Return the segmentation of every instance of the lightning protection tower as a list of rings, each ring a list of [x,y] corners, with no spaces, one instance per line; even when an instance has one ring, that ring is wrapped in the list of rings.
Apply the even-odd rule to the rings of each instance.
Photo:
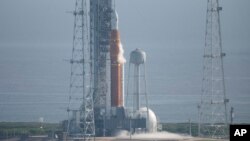
[[[69,115],[68,126],[67,131],[69,136],[76,138],[84,138],[84,140],[91,140],[95,135],[95,128],[93,103],[92,80],[92,51],[90,47],[89,38],[89,30],[88,24],[89,18],[88,14],[89,10],[88,8],[89,2],[86,0],[76,0],[75,7],[75,11],[73,12],[74,18],[74,25],[73,42],[72,57],[70,61],[71,65],[70,86],[68,110],[68,116],[71,111],[73,112],[73,119]]]
[[[220,25],[220,12],[223,8],[219,6],[218,0],[208,0],[207,3],[206,29],[205,38],[204,61],[203,72],[202,87],[201,102],[199,106],[199,136],[205,136],[215,138],[228,138],[228,131],[227,110],[227,103],[230,101],[226,98],[224,78],[223,59],[225,55],[222,51],[222,47]]]

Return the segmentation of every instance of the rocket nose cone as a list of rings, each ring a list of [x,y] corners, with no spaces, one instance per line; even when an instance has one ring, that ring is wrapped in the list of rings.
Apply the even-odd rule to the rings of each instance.
[[[118,29],[118,15],[116,11],[114,9],[111,14],[111,28],[114,29]]]

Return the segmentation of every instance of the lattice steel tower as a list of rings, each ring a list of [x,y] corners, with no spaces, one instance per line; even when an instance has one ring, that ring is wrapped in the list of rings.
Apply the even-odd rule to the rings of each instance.
[[[70,61],[71,65],[70,89],[69,95],[68,114],[73,110],[73,118],[69,118],[68,123],[68,127],[67,131],[69,136],[78,138],[81,137],[85,139],[83,140],[88,140],[95,136],[94,108],[93,99],[93,83],[92,79],[93,75],[92,70],[92,51],[90,47],[89,38],[89,2],[86,0],[76,0],[75,7],[75,11],[73,12],[74,18],[74,25],[73,42],[72,57]]]
[[[220,25],[220,12],[223,8],[219,6],[218,0],[208,0],[207,3],[206,29],[205,38],[204,61],[202,87],[201,102],[199,106],[200,110],[199,115],[199,136],[205,136],[215,138],[228,138],[228,131],[227,110],[227,104],[229,101],[226,97],[225,88],[224,75],[223,62],[223,58],[226,54],[222,52],[222,47]]]

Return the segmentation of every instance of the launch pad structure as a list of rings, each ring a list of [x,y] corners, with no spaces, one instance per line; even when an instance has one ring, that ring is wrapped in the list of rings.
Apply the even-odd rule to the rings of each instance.
[[[67,136],[73,138],[82,138],[85,140],[91,140],[96,136],[112,136],[124,130],[128,131],[132,133],[139,131],[153,132],[156,131],[156,117],[152,110],[148,109],[147,92],[144,91],[146,103],[143,108],[141,102],[141,97],[140,65],[144,65],[146,58],[146,54],[142,50],[137,49],[131,53],[130,61],[134,66],[134,82],[133,86],[132,99],[127,99],[130,103],[125,106],[124,89],[124,64],[126,61],[123,55],[123,50],[118,25],[118,14],[116,13],[114,0],[76,0],[75,9],[73,13],[74,17],[74,28],[72,57],[70,61],[71,65],[69,99],[68,110],[68,118],[66,130]],[[198,106],[199,110],[199,136],[208,136],[214,138],[228,138],[227,104],[229,101],[226,97],[224,77],[223,58],[226,54],[222,52],[222,47],[220,25],[220,12],[222,9],[219,5],[219,0],[207,0],[206,36],[205,39],[204,60],[202,86],[201,102]]]
[[[131,110],[124,105],[124,64],[126,61],[123,56],[123,52],[118,25],[118,14],[116,13],[114,0],[76,0],[75,9],[73,13],[74,17],[74,26],[73,45],[71,62],[70,85],[68,110],[68,118],[66,132],[68,137],[77,139],[81,138],[85,140],[91,140],[96,136],[112,136],[121,131],[126,130],[132,132],[134,132],[140,129],[140,131],[149,131],[149,122],[152,121],[156,122],[156,118],[152,110],[150,110],[151,120],[149,120],[149,114],[145,114],[145,112],[149,113],[149,110],[146,104],[146,111],[137,106],[137,116],[131,116]]]

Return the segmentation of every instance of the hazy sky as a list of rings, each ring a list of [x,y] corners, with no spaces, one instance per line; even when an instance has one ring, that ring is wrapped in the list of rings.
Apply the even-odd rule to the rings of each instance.
[[[147,53],[147,62],[149,85],[149,91],[154,94],[194,94],[199,95],[201,90],[202,64],[205,34],[206,0],[116,0],[116,6],[119,16],[119,26],[127,60],[130,52],[136,48],[143,48]],[[66,12],[74,10],[74,0],[0,0],[0,100],[3,93],[14,92],[42,92],[47,93],[58,92],[65,93],[61,97],[66,99],[69,84],[70,64],[62,60],[70,58],[72,46],[73,30],[73,16]],[[223,8],[221,15],[221,21],[223,45],[223,49],[227,54],[225,61],[225,71],[227,92],[229,97],[236,94],[249,95],[250,75],[250,0],[221,0],[220,4]]]
[[[117,0],[116,4],[120,19],[120,25],[123,38],[131,42],[148,41],[159,41],[166,42],[166,40],[187,39],[196,39],[197,36],[203,36],[205,23],[206,0],[124,0]],[[1,20],[0,35],[0,39],[1,43],[6,42],[18,43],[22,42],[26,43],[39,42],[53,43],[64,42],[71,42],[73,17],[65,12],[74,10],[74,1],[70,0],[0,0],[0,16]],[[250,0],[242,0],[238,1],[234,0],[221,0],[221,4],[223,8],[222,15],[222,23],[223,39],[243,39],[248,40],[249,37],[250,23],[249,17],[250,11],[248,7],[250,3]]]

